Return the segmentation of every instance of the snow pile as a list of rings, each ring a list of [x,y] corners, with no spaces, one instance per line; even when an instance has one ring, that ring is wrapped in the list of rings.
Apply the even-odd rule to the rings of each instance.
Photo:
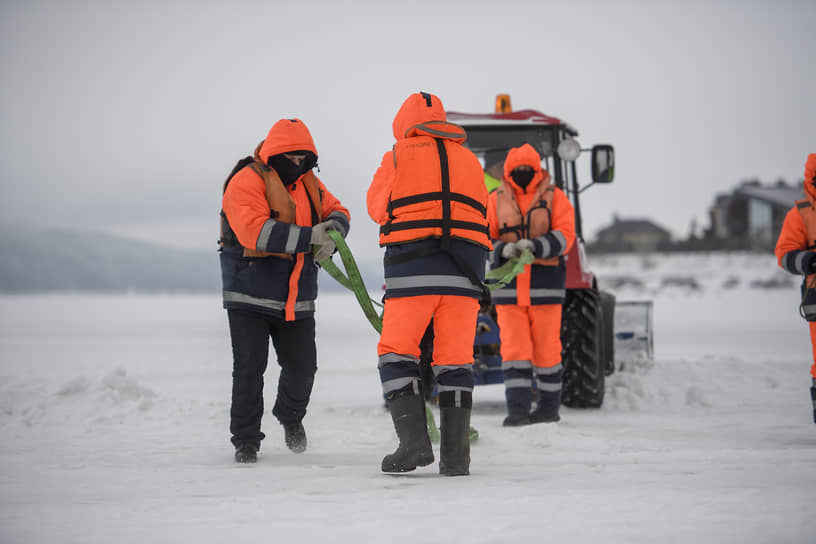
[[[104,412],[115,412],[121,419],[133,411],[145,412],[153,408],[156,393],[151,389],[141,386],[138,381],[127,375],[127,371],[122,368],[117,368],[103,376],[95,383],[83,376],[78,377],[64,384],[56,391],[56,395],[66,400],[79,399],[81,403],[90,401],[92,405],[101,407]]]
[[[597,276],[601,287],[621,295],[641,297],[651,297],[675,293],[685,296],[696,296],[705,294],[722,293],[738,289],[760,290],[767,289],[789,290],[798,285],[799,279],[778,267],[774,255],[743,252],[717,254],[695,253],[645,254],[610,254],[590,258],[590,266]]]
[[[29,428],[47,425],[76,424],[93,425],[108,422],[124,423],[133,415],[150,411],[154,408],[157,395],[152,389],[141,385],[122,368],[116,368],[96,378],[90,378],[84,375],[75,376],[59,384],[52,390],[44,384],[32,385],[18,379],[6,382],[0,388],[0,428],[14,424],[22,425]]]

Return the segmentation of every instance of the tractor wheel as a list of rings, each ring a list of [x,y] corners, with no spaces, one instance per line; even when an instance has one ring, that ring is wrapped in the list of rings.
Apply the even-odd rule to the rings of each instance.
[[[604,372],[607,377],[615,372],[614,329],[614,324],[615,296],[611,293],[600,290],[600,301],[602,313],[601,347],[602,345],[601,357],[604,367]]]
[[[605,389],[605,368],[601,357],[603,318],[599,292],[594,289],[567,290],[563,310],[561,331],[562,353],[562,361],[564,368],[562,395],[562,403],[566,406],[576,408],[600,408],[603,402]]]

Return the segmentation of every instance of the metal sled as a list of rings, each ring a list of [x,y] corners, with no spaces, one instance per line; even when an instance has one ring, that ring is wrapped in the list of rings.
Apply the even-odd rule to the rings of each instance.
[[[628,362],[650,362],[654,360],[653,301],[617,301],[615,308],[614,330],[616,367],[621,368]]]

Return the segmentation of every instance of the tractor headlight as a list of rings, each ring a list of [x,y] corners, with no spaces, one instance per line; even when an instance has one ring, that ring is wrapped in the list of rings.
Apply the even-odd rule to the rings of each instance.
[[[557,153],[562,159],[568,161],[575,161],[580,154],[581,150],[580,144],[575,139],[565,139],[558,144]]]

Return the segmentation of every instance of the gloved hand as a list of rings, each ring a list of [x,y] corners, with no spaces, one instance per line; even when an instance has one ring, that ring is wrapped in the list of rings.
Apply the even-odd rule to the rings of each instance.
[[[522,251],[529,250],[532,254],[535,250],[535,245],[533,241],[528,239],[522,239],[518,241],[517,240],[516,244],[518,256],[519,256],[524,252]]]
[[[805,271],[807,275],[811,274],[816,273],[816,252],[810,252],[812,255],[809,262],[807,266],[807,270]]]
[[[517,242],[507,242],[502,248],[501,253],[501,257],[506,260],[509,260],[517,256],[518,252],[517,247]]]
[[[333,254],[336,248],[336,243],[328,236],[327,231],[334,230],[338,230],[338,223],[331,219],[320,223],[312,227],[312,232],[310,240],[314,261],[319,262],[328,258]]]
[[[534,251],[535,247],[534,243],[528,239],[522,239],[515,242],[509,242],[502,248],[501,257],[507,260],[518,257],[522,254],[524,250]]]

